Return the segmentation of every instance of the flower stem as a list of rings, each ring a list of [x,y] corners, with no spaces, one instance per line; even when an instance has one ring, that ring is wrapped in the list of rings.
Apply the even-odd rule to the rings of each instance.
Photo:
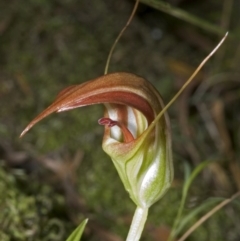
[[[137,241],[140,239],[145,223],[147,219],[148,213],[148,208],[145,208],[137,207],[135,211],[134,215],[130,228],[126,241]]]

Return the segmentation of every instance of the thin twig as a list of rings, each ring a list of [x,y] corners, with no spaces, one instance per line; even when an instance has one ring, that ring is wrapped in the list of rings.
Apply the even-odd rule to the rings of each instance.
[[[192,75],[190,77],[184,84],[174,97],[170,100],[157,116],[146,131],[147,136],[153,129],[162,116],[181,94],[191,82],[201,69],[205,64],[211,57],[219,48],[225,40],[228,35],[228,33],[225,34],[225,35],[217,45],[212,51],[200,64],[196,69]]]
[[[214,208],[211,210],[201,218],[189,229],[187,231],[178,241],[183,241],[194,231],[204,222],[216,212],[235,199],[239,196],[240,196],[240,191],[236,193],[232,196],[232,197],[223,201]]]
[[[128,27],[132,20],[134,16],[138,6],[139,2],[139,0],[137,0],[135,4],[131,14],[126,24],[121,31],[115,40],[113,44],[109,53],[105,67],[104,73],[105,75],[109,72],[108,71],[110,60],[112,56],[113,50],[115,49],[116,45],[126,29]]]

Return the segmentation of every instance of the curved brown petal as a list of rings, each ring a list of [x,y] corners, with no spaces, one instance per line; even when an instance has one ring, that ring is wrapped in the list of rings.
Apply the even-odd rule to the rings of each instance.
[[[58,112],[65,111],[79,107],[96,104],[112,103],[126,105],[135,108],[144,114],[149,123],[153,121],[156,115],[161,109],[159,102],[161,102],[159,95],[155,88],[146,80],[136,75],[128,73],[121,72],[119,73],[114,73],[102,76],[93,80],[88,81],[82,84],[68,87],[59,93],[57,97],[53,103],[29,123],[27,127],[23,131],[20,136],[22,136],[38,122],[53,112]]]

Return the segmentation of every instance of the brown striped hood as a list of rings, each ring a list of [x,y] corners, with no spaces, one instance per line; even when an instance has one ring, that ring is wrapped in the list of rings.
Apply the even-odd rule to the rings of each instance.
[[[71,86],[60,92],[54,102],[34,119],[29,124],[24,130],[21,135],[23,135],[34,125],[42,119],[54,112],[61,112],[84,106],[96,104],[105,104],[105,110],[104,117],[99,120],[99,124],[105,125],[105,129],[103,141],[103,149],[111,158],[124,184],[132,199],[138,206],[149,207],[161,197],[169,187],[173,178],[173,174],[170,125],[167,113],[154,125],[154,128],[148,128],[163,107],[163,103],[160,95],[156,89],[146,80],[133,74],[127,73],[112,73],[84,83],[83,84]]]

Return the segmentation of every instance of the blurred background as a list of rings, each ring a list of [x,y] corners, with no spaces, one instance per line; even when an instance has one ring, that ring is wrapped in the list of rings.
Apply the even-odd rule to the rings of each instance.
[[[97,120],[103,116],[103,106],[93,106],[53,115],[39,123],[20,140],[18,135],[32,119],[52,102],[59,91],[70,85],[77,84],[103,75],[106,61],[109,51],[116,37],[125,24],[131,13],[135,0],[55,0],[51,1],[43,0],[10,1],[0,0],[0,215],[0,241],[32,240],[39,241],[65,240],[72,230],[86,217],[90,219],[82,240],[92,240],[118,241],[125,240],[135,207],[124,190],[109,157],[105,155],[101,147],[103,127],[98,125]],[[166,241],[177,213],[184,179],[184,165],[192,170],[205,160],[215,161],[197,177],[190,189],[184,213],[190,213],[211,197],[220,197],[227,198],[240,189],[240,73],[239,69],[240,57],[240,2],[236,0],[173,0],[157,1],[143,0],[131,24],[122,37],[115,50],[110,65],[109,72],[130,72],[142,76],[154,84],[161,94],[166,104],[170,100],[204,58],[209,53],[228,30],[231,33],[221,48],[210,60],[187,89],[169,110],[172,126],[175,175],[173,186],[166,196],[151,208],[142,240]],[[187,240],[191,241],[210,240],[226,241],[240,241],[240,210],[239,199],[218,212],[196,230]],[[185,230],[212,208],[211,207],[193,218]]]

